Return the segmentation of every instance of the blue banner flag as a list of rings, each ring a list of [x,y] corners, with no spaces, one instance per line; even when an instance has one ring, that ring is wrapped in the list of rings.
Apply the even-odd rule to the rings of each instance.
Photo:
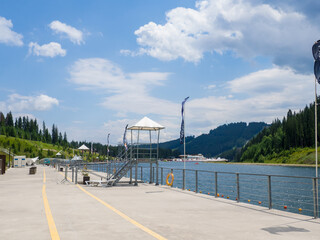
[[[314,74],[316,79],[319,84],[320,84],[320,40],[316,41],[312,47],[312,53],[315,60],[314,65]]]
[[[126,135],[128,124],[127,124],[125,128],[125,130],[123,138],[123,144],[124,144],[126,151],[128,149]]]
[[[314,71],[315,79],[316,77],[318,83],[320,84],[320,59],[316,59],[318,60],[315,60],[314,65]]]
[[[182,117],[181,127],[180,134],[180,143],[183,144],[184,142],[184,133],[185,135],[184,130],[184,107],[185,103],[189,98],[188,96],[187,99],[186,97],[182,103],[182,107],[181,111]]]
[[[317,43],[316,41],[312,47],[312,52],[314,59],[315,60],[319,59],[320,53],[320,40],[317,41]]]

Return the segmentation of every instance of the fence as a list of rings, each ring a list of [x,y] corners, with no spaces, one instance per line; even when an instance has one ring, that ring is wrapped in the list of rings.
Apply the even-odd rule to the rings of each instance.
[[[215,197],[225,198],[234,201],[257,205],[271,209],[271,208],[312,216],[315,218],[319,218],[319,211],[318,202],[320,189],[318,183],[319,178],[294,176],[274,175],[270,175],[246,173],[224,172],[171,168],[159,167],[158,181],[155,179],[157,175],[155,166],[150,172],[150,167],[139,165],[137,173],[137,178],[144,182],[154,183],[159,182],[162,185],[166,184],[166,177],[171,171],[174,175],[174,181],[171,187],[175,187],[201,194],[213,195]],[[124,163],[115,161],[107,163],[89,163],[77,162],[68,166],[75,167],[80,170],[86,165],[87,168],[92,170],[106,173],[108,177]],[[128,171],[127,176],[131,180],[135,178],[135,169]],[[186,184],[184,187],[184,181]]]
[[[171,187],[175,187],[202,194],[212,195],[216,197],[224,198],[238,202],[243,202],[251,204],[258,205],[271,209],[271,208],[312,216],[316,218],[319,216],[319,208],[318,206],[319,192],[318,178],[293,176],[253,174],[247,173],[219,172],[199,170],[181,169],[159,167],[159,183],[162,185],[166,184],[166,177],[171,171],[174,175],[174,181]],[[149,167],[139,166],[138,178],[145,182],[150,182]],[[151,182],[155,182],[155,168],[153,168],[151,176]],[[186,186],[183,185],[184,181],[184,176],[186,176]]]

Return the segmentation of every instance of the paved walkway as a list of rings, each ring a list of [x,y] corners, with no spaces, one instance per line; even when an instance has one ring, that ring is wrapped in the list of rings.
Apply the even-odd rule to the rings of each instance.
[[[208,239],[243,239],[247,240],[272,239],[305,240],[320,239],[320,221],[307,216],[274,210],[268,210],[262,207],[232,201],[175,189],[164,186],[157,186],[146,184],[140,184],[136,186],[123,185],[105,188],[75,185],[69,182],[61,183],[63,176],[52,168],[38,166],[37,173],[33,175],[28,175],[28,169],[9,169],[5,175],[0,175],[0,239],[42,239],[64,239],[68,240],[97,239]]]

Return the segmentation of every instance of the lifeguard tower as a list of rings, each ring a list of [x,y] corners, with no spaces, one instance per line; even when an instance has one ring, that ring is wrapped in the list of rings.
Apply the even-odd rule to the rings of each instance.
[[[130,144],[124,148],[122,152],[120,152],[117,158],[117,163],[112,167],[114,170],[114,174],[108,178],[111,179],[115,179],[114,184],[120,181],[120,180],[130,169],[130,183],[132,183],[132,169],[135,168],[135,178],[134,185],[138,185],[138,163],[150,163],[150,183],[152,183],[153,175],[153,169],[152,165],[156,163],[156,185],[159,185],[158,179],[159,173],[158,168],[159,148],[160,130],[166,128],[147,117],[145,117],[133,125],[127,128],[125,134],[130,131]],[[123,143],[126,145],[126,142]]]

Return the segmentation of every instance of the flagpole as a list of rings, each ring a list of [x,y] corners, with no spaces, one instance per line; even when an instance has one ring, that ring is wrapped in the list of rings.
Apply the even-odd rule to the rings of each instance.
[[[185,111],[184,109],[183,116],[184,122],[183,123],[184,127],[183,125],[184,131],[184,170],[185,168],[185,164],[186,156],[186,152],[185,137]],[[185,182],[185,177],[184,180]],[[185,187],[185,184],[184,185]]]

